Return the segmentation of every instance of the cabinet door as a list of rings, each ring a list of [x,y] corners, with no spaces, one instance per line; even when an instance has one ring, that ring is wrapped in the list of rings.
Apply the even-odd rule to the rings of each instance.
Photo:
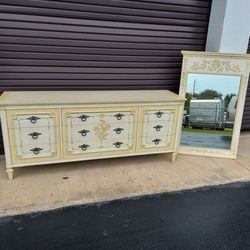
[[[38,110],[19,110],[7,111],[8,128],[10,139],[10,144],[12,159],[13,163],[18,163],[49,160],[54,160],[59,158],[60,152],[59,128],[58,119],[58,111],[54,109],[40,109]]]
[[[173,147],[175,137],[176,129],[178,106],[148,106],[146,107],[142,107],[140,111],[140,120],[142,121],[140,125],[139,142],[137,149],[139,151],[164,151],[171,150]]]
[[[84,157],[96,155],[119,154],[134,152],[135,150],[136,123],[137,117],[137,108],[133,107],[124,107],[120,108],[98,108],[66,109],[63,110],[63,127],[64,131],[63,135],[64,153],[64,157]]]

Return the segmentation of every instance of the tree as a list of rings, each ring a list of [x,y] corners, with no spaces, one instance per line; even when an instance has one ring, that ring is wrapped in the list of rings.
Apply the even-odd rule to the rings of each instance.
[[[192,94],[187,92],[186,94],[186,98],[185,105],[184,109],[187,110],[188,114],[189,112],[190,102],[193,97],[193,95]]]
[[[211,99],[220,98],[221,100],[222,96],[222,93],[219,92],[215,90],[211,89],[207,89],[203,91],[198,94],[196,94],[198,100],[199,99]]]

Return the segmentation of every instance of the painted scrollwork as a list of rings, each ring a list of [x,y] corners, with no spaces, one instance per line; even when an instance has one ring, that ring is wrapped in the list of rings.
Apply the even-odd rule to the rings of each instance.
[[[224,61],[216,59],[214,60],[208,60],[204,59],[200,62],[194,62],[192,66],[191,67],[192,70],[199,70],[211,72],[220,73],[226,72],[239,73],[241,70],[239,65],[237,64],[231,64],[231,62],[229,61]]]
[[[108,134],[108,132],[111,128],[111,125],[107,123],[103,120],[100,120],[96,127],[94,128],[95,134],[101,141],[102,143],[103,141],[104,140],[105,140]]]

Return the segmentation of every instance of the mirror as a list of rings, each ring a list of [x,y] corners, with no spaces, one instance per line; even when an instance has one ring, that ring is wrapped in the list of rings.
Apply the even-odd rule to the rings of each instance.
[[[190,73],[187,78],[186,99],[184,107],[183,121],[183,125],[181,137],[181,145],[210,148],[226,149],[230,150],[231,146],[232,137],[238,97],[241,76],[216,75],[202,74],[194,74]]]
[[[249,74],[250,64],[250,56],[242,54],[232,54],[208,52],[202,52],[182,51],[183,57],[182,71],[179,95],[186,98],[183,109],[183,113],[181,117],[182,127],[180,123],[180,144],[178,152],[184,154],[230,158],[236,158],[241,127],[244,106]]]

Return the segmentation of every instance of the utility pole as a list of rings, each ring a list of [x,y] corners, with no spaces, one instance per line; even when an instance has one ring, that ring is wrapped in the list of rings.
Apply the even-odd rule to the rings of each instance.
[[[193,96],[195,94],[196,84],[196,80],[194,80],[193,87]]]

